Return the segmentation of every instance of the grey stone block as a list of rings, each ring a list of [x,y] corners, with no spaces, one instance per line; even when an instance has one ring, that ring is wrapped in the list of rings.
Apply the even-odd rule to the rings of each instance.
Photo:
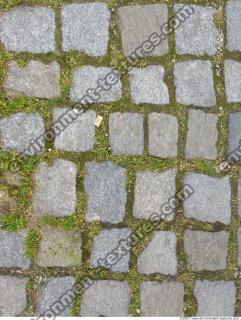
[[[217,116],[214,114],[205,113],[205,112],[197,110],[190,110],[189,112],[188,125],[188,129],[186,145],[186,154],[185,152],[187,158],[196,158],[213,159],[217,159],[217,150],[216,145],[218,137],[217,128]]]
[[[113,153],[120,155],[124,154],[135,155],[142,155],[144,148],[144,119],[143,115],[136,113],[121,113],[111,113],[109,120],[109,142]]]
[[[0,40],[4,45],[6,50],[11,51],[20,52],[43,53],[51,52],[55,50],[55,14],[53,9],[34,6],[23,6],[21,7],[17,7],[7,12],[2,12],[0,18]]]
[[[8,67],[7,76],[4,85],[7,94],[10,98],[14,98],[17,96],[26,96],[42,98],[54,98],[60,96],[60,87],[59,83],[60,79],[60,68],[57,62],[53,62],[49,64],[45,64],[39,61],[31,60],[27,66],[22,68],[17,66],[16,62],[10,62]]]
[[[25,230],[18,232],[7,232],[0,229],[0,267],[5,268],[10,268],[12,267],[17,268],[28,269],[30,266],[30,261],[25,255],[25,241],[27,234]]]
[[[218,30],[215,24],[214,17],[215,17],[216,9],[212,7],[195,5],[190,5],[195,12],[190,16],[182,23],[179,24],[178,28],[175,30],[176,48],[177,53],[181,54],[204,55],[204,54],[213,55],[217,52],[218,46]],[[183,4],[176,4],[174,7],[174,12],[178,16],[177,12],[183,7]]]
[[[228,50],[233,51],[241,51],[241,28],[240,24],[241,16],[241,3],[239,0],[233,1],[228,1],[226,7],[226,19],[227,39],[227,46]]]
[[[77,172],[76,165],[72,162],[60,159],[54,160],[53,166],[49,167],[46,163],[42,162],[39,164],[38,169],[34,177],[36,186],[33,197],[33,201],[34,213],[38,216],[50,215],[55,216],[67,216],[73,214],[75,210],[76,204],[76,176]]]
[[[93,56],[101,56],[107,54],[107,49],[109,37],[109,28],[110,12],[106,4],[102,3],[86,3],[82,4],[72,4],[64,5],[61,12],[62,26],[63,42],[62,46],[64,51],[76,50],[81,51],[88,55]]]
[[[229,113],[228,135],[228,160],[236,161],[240,161],[241,159],[241,151],[240,147],[241,143],[241,112],[236,112],[234,113]]]
[[[135,197],[134,202],[133,213],[136,218],[142,218],[140,219],[150,220],[151,215],[154,213],[160,215],[164,212],[162,207],[168,202],[169,198],[175,196],[176,191],[175,182],[176,174],[176,170],[171,169],[163,172],[155,172],[145,171],[137,173],[136,179],[135,192]],[[171,213],[163,217],[171,221],[175,213]]]
[[[177,281],[173,281],[165,283],[160,283],[156,281],[146,281],[141,283],[140,289],[141,293],[141,315],[145,317],[167,317],[165,316],[174,317],[180,317],[184,315],[183,311],[184,307],[184,285]]]
[[[96,112],[92,111],[85,112],[76,118],[71,118],[68,111],[72,110],[68,108],[55,108],[53,114],[53,123],[52,125],[54,128],[56,136],[55,135],[54,147],[61,150],[79,152],[85,152],[93,149],[95,141],[95,127],[94,123],[96,118]],[[71,119],[75,119],[74,121]]]
[[[118,223],[124,221],[125,211],[125,206],[127,193],[126,192],[126,169],[115,165],[110,162],[104,162],[99,164],[94,162],[87,162],[85,165],[86,173],[84,181],[84,187],[88,197],[88,203],[86,215],[86,221],[92,221],[96,220],[99,221],[113,223]]]
[[[149,45],[145,49],[144,55],[142,51],[140,53],[136,53],[137,48],[141,46],[145,41],[146,43],[150,36],[154,33],[160,34],[160,28],[163,24],[167,22],[168,16],[167,6],[164,4],[150,4],[152,5],[134,6],[124,6],[119,8],[118,11],[122,40],[122,44],[125,56],[130,56],[134,58],[135,61],[140,56],[140,58],[144,56],[149,55],[159,56],[168,53],[168,42],[166,38],[160,42],[159,39],[151,41]]]
[[[70,97],[72,101],[78,101],[83,99],[89,103],[112,102],[121,99],[121,84],[120,80],[119,73],[111,68],[105,67],[84,66],[73,71],[73,85],[70,92]],[[108,81],[109,77],[114,79],[112,84]],[[83,98],[87,96],[90,98]]]
[[[128,306],[130,302],[130,291],[127,281],[100,280],[99,281],[95,281],[93,285],[89,288],[83,294],[81,306],[81,316],[86,317],[90,316],[119,317],[124,316],[128,316]]]
[[[13,151],[26,154],[32,156],[43,151],[45,145],[44,136],[40,139],[42,144],[37,145],[33,142],[39,140],[38,138],[43,135],[45,130],[44,126],[44,122],[42,116],[38,113],[17,113],[6,118],[0,119],[0,138],[3,151]]]
[[[234,281],[220,281],[196,280],[195,284],[194,293],[198,305],[198,309],[196,315],[196,316],[201,317],[233,317],[235,312],[236,294],[236,289]]]
[[[194,190],[192,196],[185,200],[184,205],[184,215],[188,218],[193,218],[197,220],[209,222],[211,223],[220,222],[224,224],[229,224],[231,220],[231,191],[230,180],[228,176],[220,178],[216,177],[211,177],[203,174],[195,173],[190,173],[185,176],[184,181],[185,184],[189,184]]]
[[[168,114],[158,113],[150,113],[148,117],[148,142],[149,154],[156,157],[161,157],[165,158],[172,157],[177,157],[178,129],[178,122],[176,117]]]
[[[216,98],[214,88],[212,65],[210,61],[194,60],[177,63],[174,68],[174,80],[176,88],[176,99],[178,103],[189,106],[193,105],[201,107],[211,107],[215,106],[216,102]]]
[[[153,236],[151,240],[147,246],[142,252],[137,259],[137,268],[139,273],[144,274],[151,274],[158,273],[166,275],[175,275],[177,272],[176,242],[176,236],[174,232],[160,231],[154,231]]]
[[[135,104],[147,103],[152,104],[158,104],[163,105],[169,103],[169,95],[167,86],[163,79],[164,77],[165,71],[163,67],[159,65],[151,65],[153,66],[148,66],[144,68],[133,68],[129,69],[129,77],[131,92],[131,97]]]
[[[237,236],[238,244],[238,266],[241,267],[241,228],[240,229],[239,227]]]
[[[21,314],[27,306],[27,301],[25,285],[26,286],[28,279],[29,278],[16,277],[4,275],[0,275],[0,294],[1,298],[0,309],[0,313],[1,317],[15,317]]]
[[[114,272],[129,272],[130,252],[129,245],[127,249],[123,244],[124,240],[129,239],[131,232],[129,228],[122,228],[118,229],[103,230],[99,235],[95,237],[93,241],[93,245],[91,253],[91,263],[94,268],[100,267],[104,267],[110,268]],[[114,250],[118,248],[122,248],[118,250]]]
[[[75,281],[73,277],[68,276],[64,277],[56,277],[48,278],[40,288],[37,295],[37,304],[36,309],[34,313],[35,316],[40,316],[47,317],[51,318],[57,316],[71,316],[71,308],[75,298]]]
[[[224,63],[225,83],[226,96],[228,103],[234,103],[241,102],[241,63],[237,61],[233,60],[226,60]]]
[[[212,232],[194,231],[186,230],[184,237],[184,242],[185,252],[187,256],[188,264],[189,269],[195,271],[216,271],[225,269],[227,266],[228,247],[229,235],[226,231],[216,232]]]
[[[54,229],[46,228],[42,228],[42,238],[37,258],[37,264],[43,267],[68,267],[77,266],[81,264],[82,254],[82,243],[81,236],[79,232]]]

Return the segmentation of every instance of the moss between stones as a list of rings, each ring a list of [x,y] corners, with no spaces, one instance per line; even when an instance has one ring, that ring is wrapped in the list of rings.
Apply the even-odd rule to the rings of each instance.
[[[45,5],[56,9],[57,41],[57,50],[52,54],[41,55],[8,53],[0,47],[0,81],[2,87],[6,71],[7,64],[14,59],[22,66],[27,64],[32,58],[48,63],[55,60],[61,65],[61,98],[51,100],[22,97],[10,101],[6,99],[4,91],[0,89],[0,117],[4,117],[16,112],[33,112],[38,111],[44,118],[46,127],[50,126],[52,118],[52,110],[57,105],[64,105],[71,106],[68,96],[72,81],[71,74],[73,69],[83,65],[106,66],[113,66],[121,72],[121,80],[123,88],[123,98],[116,102],[105,104],[94,104],[91,108],[104,117],[102,124],[96,131],[96,145],[94,151],[83,154],[77,154],[54,150],[53,143],[49,143],[42,155],[35,156],[26,160],[20,172],[25,182],[20,188],[6,186],[10,194],[17,199],[17,208],[15,213],[0,217],[0,225],[5,229],[15,231],[29,226],[30,232],[26,242],[26,253],[33,259],[33,266],[28,275],[30,279],[28,286],[28,307],[23,315],[31,315],[36,301],[36,292],[40,282],[50,276],[62,275],[73,275],[79,283],[85,278],[127,280],[132,290],[132,299],[130,307],[130,314],[138,317],[140,308],[140,297],[139,288],[140,282],[147,279],[160,281],[173,279],[173,277],[157,275],[144,276],[137,273],[136,266],[137,256],[150,240],[151,234],[146,232],[141,242],[134,248],[131,254],[131,263],[129,273],[125,274],[101,270],[91,269],[89,259],[93,239],[103,227],[110,227],[102,223],[84,223],[84,212],[86,205],[86,198],[83,188],[84,166],[86,161],[103,161],[110,160],[127,168],[128,172],[127,186],[128,196],[126,208],[127,214],[123,225],[131,227],[134,232],[147,223],[143,220],[138,220],[133,217],[132,210],[134,195],[135,173],[139,170],[161,171],[175,166],[178,170],[176,182],[177,189],[181,189],[183,184],[183,178],[186,172],[195,171],[214,176],[224,176],[217,173],[216,168],[219,163],[225,160],[227,153],[228,113],[234,111],[241,111],[240,104],[227,105],[224,88],[223,61],[228,58],[241,60],[241,53],[230,53],[224,47],[226,34],[225,25],[225,10],[226,0],[215,1],[218,12],[215,18],[216,23],[223,36],[223,41],[217,54],[211,58],[204,55],[201,59],[210,59],[213,65],[217,103],[215,108],[203,108],[208,112],[215,112],[218,116],[218,130],[219,136],[218,149],[219,157],[217,161],[193,160],[186,160],[184,154],[187,129],[187,121],[188,109],[175,102],[175,91],[172,70],[175,62],[191,59],[200,59],[191,55],[180,56],[175,53],[174,34],[169,37],[169,53],[161,57],[148,57],[138,62],[137,66],[141,67],[152,64],[160,64],[164,66],[167,74],[165,78],[169,88],[170,102],[169,106],[158,106],[142,104],[137,106],[131,103],[127,69],[130,65],[126,59],[123,68],[119,67],[123,57],[120,34],[118,26],[117,8],[124,5],[151,4],[148,0],[108,0],[107,2],[111,10],[111,22],[109,46],[107,55],[101,58],[93,58],[77,52],[64,53],[61,51],[60,8],[62,4],[75,2],[82,3],[91,1],[31,0],[0,0],[0,8],[7,10],[17,5],[23,4],[30,5]],[[158,230],[173,230],[177,236],[178,272],[177,279],[185,284],[185,316],[194,316],[197,306],[193,293],[195,279],[204,278],[216,280],[227,279],[235,280],[238,290],[236,316],[241,316],[241,281],[238,275],[237,258],[237,230],[240,225],[240,219],[237,213],[237,178],[241,170],[241,165],[237,164],[231,168],[229,174],[231,178],[232,192],[232,220],[230,226],[205,223],[186,219],[183,214],[183,207],[179,208],[175,219],[170,222],[162,222]],[[161,159],[148,156],[146,143],[144,155],[138,157],[118,156],[112,155],[108,143],[108,114],[115,111],[126,112],[142,112],[145,116],[145,126],[147,122],[147,116],[149,112],[162,112],[177,115],[179,126],[178,157],[174,159]],[[72,161],[78,165],[77,187],[78,191],[78,203],[76,212],[72,217],[60,218],[47,217],[40,219],[35,219],[31,213],[31,198],[33,187],[32,175],[40,161],[52,162],[59,157]],[[184,232],[186,228],[211,231],[224,230],[230,231],[230,236],[228,266],[226,270],[217,273],[207,272],[192,273],[187,268],[183,239]],[[83,266],[76,268],[40,268],[34,264],[40,239],[38,228],[39,224],[47,224],[53,227],[71,230],[77,229],[83,232]],[[19,157],[15,153],[0,152],[0,174],[8,170],[9,164]],[[169,0],[160,1],[155,0],[151,3],[168,3],[169,17],[173,14],[173,4],[184,2]],[[73,315],[78,315],[82,296],[78,294],[72,309]],[[214,5],[212,0],[192,0],[184,3],[207,5]]]

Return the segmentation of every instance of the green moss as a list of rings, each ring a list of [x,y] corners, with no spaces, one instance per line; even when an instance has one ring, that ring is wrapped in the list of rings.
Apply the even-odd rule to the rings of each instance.
[[[40,242],[41,240],[41,236],[40,232],[36,231],[30,231],[26,239],[25,244],[25,251],[26,255],[30,258],[32,258],[36,256],[38,251]]]

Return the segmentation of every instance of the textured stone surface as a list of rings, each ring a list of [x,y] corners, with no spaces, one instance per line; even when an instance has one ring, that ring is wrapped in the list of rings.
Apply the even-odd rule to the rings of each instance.
[[[225,82],[226,97],[228,102],[230,103],[241,102],[241,63],[234,60],[226,60],[224,64]]]
[[[74,101],[78,101],[89,93],[88,89],[97,89],[93,94],[92,99],[92,103],[108,102],[112,102],[117,100],[121,98],[121,83],[119,77],[118,71],[112,72],[112,68],[102,67],[84,66],[80,68],[73,71],[73,85],[70,92],[70,98]],[[116,80],[113,85],[108,81],[107,86],[106,83],[108,75],[113,75]],[[102,82],[106,84],[102,85]]]
[[[11,232],[7,232],[0,229],[0,267],[7,268],[13,267],[17,268],[28,269],[30,266],[30,261],[25,255],[25,243],[24,243],[27,235],[27,231]]]
[[[139,273],[146,274],[151,274],[158,273],[166,275],[175,275],[177,271],[176,245],[176,236],[174,232],[158,231],[154,231],[153,236],[151,240],[147,246],[142,252],[139,256],[137,260],[137,268]]]
[[[43,151],[45,143],[43,138],[41,140],[42,144],[35,148],[31,143],[31,141],[34,141],[38,138],[44,134],[44,122],[42,116],[38,113],[17,113],[5,118],[0,119],[0,138],[2,150],[7,151],[14,151],[20,153],[24,153],[30,156]]]
[[[86,173],[84,181],[84,185],[88,198],[88,203],[86,215],[86,220],[89,221],[99,220],[103,222],[115,223],[122,222],[124,218],[125,214],[125,209],[126,197],[127,195],[125,186],[126,180],[126,170],[122,167],[112,164],[112,162],[104,162],[99,164],[94,162],[87,162],[85,165]]]
[[[184,315],[183,311],[184,307],[184,286],[181,282],[173,281],[166,283],[160,283],[156,281],[146,281],[141,283],[140,289],[141,295],[141,316],[148,317],[164,317],[166,316],[179,317]]]
[[[97,114],[93,111],[86,112],[82,114],[73,121],[70,119],[72,119],[68,112],[68,111],[72,109],[64,108],[55,108],[53,114],[53,126],[55,129],[56,135],[54,143],[55,148],[67,151],[81,152],[85,152],[93,149],[95,141],[95,127],[94,122]],[[57,120],[59,123],[55,124]]]
[[[227,39],[227,46],[228,50],[233,51],[241,51],[241,27],[240,23],[241,17],[241,3],[239,0],[236,0],[232,1],[228,1],[226,7],[226,19]]]
[[[160,34],[160,26],[167,22],[168,14],[167,10],[167,6],[163,4],[150,4],[152,5],[134,6],[124,6],[118,9],[118,13],[120,21],[120,25],[122,40],[122,44],[125,56],[132,56],[135,58],[139,56],[135,54],[133,55],[138,47],[148,40],[150,36],[154,33]],[[156,42],[151,42],[154,44],[153,49],[150,42],[150,44],[148,47],[151,49],[145,49],[146,55],[150,55],[158,56],[166,54],[168,51],[168,42],[165,38],[158,46]],[[141,52],[141,57],[145,55],[145,53]]]
[[[194,271],[205,271],[203,270],[214,271],[226,269],[227,263],[226,259],[228,254],[228,247],[229,235],[226,231],[216,232],[212,232],[194,231],[186,230],[184,237],[184,243],[185,251],[187,256],[189,268]]]
[[[163,105],[169,103],[169,95],[167,86],[163,79],[165,72],[164,68],[159,65],[151,65],[153,66],[148,66],[144,68],[131,68],[129,71],[129,77],[131,92],[131,97],[135,104],[147,103],[154,104],[159,104]]]
[[[1,298],[0,307],[0,313],[1,317],[11,317],[9,316],[15,317],[19,315],[23,312],[27,305],[27,300],[25,287],[27,283],[28,279],[29,278],[16,277],[10,276],[0,275],[0,294]]]
[[[90,288],[83,293],[82,301],[81,306],[81,316],[102,316],[106,317],[115,316],[128,316],[128,306],[130,302],[130,291],[127,281],[98,280]]]
[[[37,264],[43,267],[64,267],[79,266],[81,263],[82,252],[81,247],[82,243],[81,236],[79,232],[44,228],[42,231],[42,238],[37,258]]]
[[[38,290],[37,299],[37,304],[36,309],[34,315],[39,316],[49,317],[51,318],[55,316],[71,316],[71,307],[75,297],[74,292],[74,288],[75,282],[74,278],[68,276],[66,277],[62,277],[48,278]]]
[[[148,142],[149,154],[153,156],[166,158],[171,157],[177,157],[178,128],[178,122],[176,117],[168,114],[158,113],[150,113],[148,117],[148,135],[149,139]]]
[[[225,224],[229,224],[231,219],[231,190],[230,181],[228,176],[220,178],[218,177],[211,177],[203,174],[195,173],[190,173],[185,176],[184,181],[185,184],[189,184],[194,190],[193,195],[187,199],[184,203],[184,215],[188,218],[194,218],[194,219],[213,223],[218,222]]]
[[[108,260],[107,257],[115,249],[119,247],[121,241],[127,239],[131,235],[131,230],[127,228],[117,229],[103,230],[99,235],[94,238],[93,245],[91,253],[91,263],[94,268],[101,266],[98,259],[104,260]],[[111,270],[115,272],[128,272],[129,270],[130,255],[129,251],[124,248],[120,251],[127,253],[123,256],[119,256],[118,250],[114,253],[113,262],[107,264],[112,265]]]
[[[175,31],[176,47],[176,52],[181,54],[205,55],[203,54],[213,55],[217,52],[218,46],[218,30],[215,24],[214,17],[215,13],[217,12],[216,9],[211,7],[194,5],[192,3],[191,7],[193,8],[186,11],[191,15],[182,23],[179,26]],[[177,13],[183,6],[183,4],[178,4],[174,6],[174,12]]]
[[[76,165],[72,162],[60,159],[56,159],[51,167],[46,164],[47,163],[41,162],[39,165],[37,171],[35,175],[35,181],[36,185],[33,197],[34,212],[39,216],[47,215],[60,216],[67,216],[73,214],[75,210],[76,202],[76,176],[77,172]]]
[[[214,87],[212,65],[210,61],[194,60],[190,61],[186,61],[177,63],[174,68],[174,78],[176,89],[176,99],[178,103],[183,104],[189,106],[193,105],[203,107],[210,107],[215,106],[216,102]]]
[[[109,119],[109,142],[113,153],[120,155],[124,154],[135,155],[142,155],[144,148],[144,119],[143,115],[136,113],[121,113],[111,113]]]
[[[148,220],[153,213],[162,214],[162,206],[167,202],[170,197],[174,196],[176,191],[175,184],[176,171],[174,169],[170,169],[162,172],[155,172],[145,171],[137,173],[136,179],[135,192],[135,197],[134,202],[133,213],[136,218],[142,218]],[[171,213],[166,219],[170,219],[174,216]]]
[[[211,281],[205,280],[201,281],[196,279],[194,290],[194,294],[197,301],[198,307],[197,311],[196,316],[201,317],[207,316],[210,317],[218,317],[216,316],[225,317],[229,317],[234,316],[236,299],[236,289],[234,281]]]
[[[107,48],[109,36],[109,25],[110,13],[106,4],[102,3],[87,3],[83,4],[74,4],[64,5],[61,12],[62,26],[63,42],[62,46],[64,51],[75,50],[81,51],[88,55],[93,56],[101,56],[107,54]]]
[[[240,144],[241,138],[241,112],[235,112],[233,113],[229,113],[228,135],[228,159],[232,160],[232,161],[236,160],[240,161],[241,159],[241,152],[240,148],[241,142]]]
[[[30,7],[25,6],[21,7],[17,7],[7,12],[1,13],[0,20],[0,41],[3,43],[6,50],[18,52],[45,53],[50,52],[55,50],[55,17],[54,10],[43,7]]]
[[[24,96],[36,97],[41,98],[52,98],[60,96],[60,87],[59,83],[60,79],[60,68],[57,62],[53,62],[49,64],[45,64],[40,61],[31,60],[27,66],[22,68],[17,66],[16,62],[10,62],[7,73],[7,77],[5,81],[4,86],[6,90],[9,97]]]
[[[217,128],[217,116],[214,114],[205,113],[205,112],[197,110],[190,110],[188,120],[188,130],[186,144],[186,157],[189,158],[217,159],[217,150],[216,145],[218,137]]]

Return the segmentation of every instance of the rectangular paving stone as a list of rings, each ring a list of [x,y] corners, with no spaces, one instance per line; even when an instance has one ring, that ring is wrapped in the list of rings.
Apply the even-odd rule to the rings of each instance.
[[[75,287],[74,289],[75,282],[74,278],[69,276],[63,277],[52,277],[47,279],[39,289],[37,295],[37,305],[33,316],[39,316],[48,318],[52,318],[56,316],[60,316],[62,317],[67,316],[71,316],[71,308],[75,298]]]
[[[159,56],[168,53],[168,43],[167,39],[160,40],[157,35],[151,36],[155,33],[160,34],[160,28],[163,24],[167,22],[168,16],[167,6],[164,4],[151,4],[140,6],[137,5],[120,7],[117,11],[119,16],[122,41],[122,44],[125,56],[131,57],[135,60],[143,57],[147,55]],[[136,49],[140,47],[144,42],[146,43],[145,48],[145,52]]]
[[[27,234],[28,233],[24,230],[17,232],[8,232],[0,229],[0,268],[16,268],[29,269],[30,265],[30,259],[26,257],[25,252],[25,242]]]
[[[76,205],[76,176],[77,172],[76,165],[72,162],[60,159],[54,161],[53,166],[48,166],[45,162],[41,162],[38,167],[37,171],[34,177],[35,184],[35,188],[33,196],[33,208],[34,212],[37,216],[41,216],[48,215],[61,217],[70,215],[74,213]]]
[[[20,6],[22,7],[17,7],[7,12],[1,12],[0,21],[0,41],[4,44],[5,50],[19,52],[44,53],[55,51],[55,15],[54,10],[45,7],[35,6]]]
[[[39,251],[37,257],[37,264],[43,267],[70,267],[77,266],[81,265],[82,255],[82,246],[81,233],[74,231],[68,231],[49,228],[46,227],[41,229],[42,239],[40,245]]]
[[[85,166],[86,174],[84,180],[84,187],[88,197],[88,203],[85,217],[87,221],[99,221],[113,223],[123,222],[125,214],[125,208],[127,192],[126,191],[126,169],[120,166],[115,165],[111,162],[107,161],[102,163],[86,162]]]
[[[241,2],[238,0],[230,1],[228,1],[226,7],[226,19],[227,39],[227,47],[229,51],[241,51],[241,28],[240,24],[241,16]]]
[[[188,118],[188,128],[186,144],[186,149],[185,154],[187,158],[216,159],[217,157],[217,149],[216,144],[218,139],[217,126],[217,116],[214,114],[206,113],[202,111],[198,110],[190,110]]]
[[[0,119],[0,126],[1,146],[2,150],[7,151],[13,151],[26,154],[32,156],[43,151],[45,146],[44,135],[45,130],[43,118],[39,113],[24,113],[20,112],[12,115],[8,117]],[[33,142],[37,140],[42,140],[40,145]],[[41,135],[44,138],[38,139]]]
[[[156,281],[146,281],[141,283],[140,287],[141,297],[141,316],[146,317],[180,317],[184,315],[183,311],[184,307],[184,285],[177,281],[172,281],[165,283],[160,283]]]
[[[178,122],[176,117],[172,115],[161,113],[150,113],[148,117],[148,146],[149,154],[156,157],[161,157],[165,158],[172,157],[177,157],[178,129]]]
[[[109,119],[109,142],[113,153],[120,155],[124,154],[135,155],[142,155],[144,148],[144,117],[142,114],[134,113],[122,113],[116,112],[118,113],[111,113]]]
[[[176,102],[188,106],[211,107],[215,106],[216,102],[216,98],[214,88],[212,65],[210,61],[196,60],[187,61],[179,62],[175,65],[174,70],[174,80],[176,88]]]
[[[175,212],[171,212],[165,216],[165,208],[163,208],[171,197],[175,196],[176,189],[175,185],[176,171],[175,169],[170,169],[162,172],[154,172],[148,171],[138,172],[136,176],[135,193],[134,204],[133,209],[133,213],[135,217],[141,219],[150,220],[153,213],[162,214],[162,219],[172,220]]]
[[[233,317],[235,312],[236,294],[237,289],[236,289],[234,281],[222,281],[196,280],[195,284],[194,293],[196,300],[197,300],[198,308],[196,316],[201,317]]]
[[[61,14],[63,42],[62,45],[64,51],[76,50],[81,51],[88,55],[93,56],[102,56],[107,53],[107,49],[109,37],[109,28],[110,12],[107,5],[103,3],[86,3],[84,4],[70,4],[62,6]]]
[[[240,161],[241,159],[240,143],[241,139],[241,112],[232,112],[234,113],[229,113],[228,133],[228,159],[232,161]]]
[[[84,113],[77,117],[75,115],[73,110],[69,108],[55,108],[53,112],[53,122],[52,127],[54,128],[55,134],[54,147],[65,151],[76,152],[84,152],[92,150],[94,148],[95,138],[95,127],[94,122],[96,118],[96,113],[93,111],[84,112]]]
[[[95,317],[99,316],[106,317],[115,317],[128,316],[128,306],[130,303],[130,289],[128,285],[127,281],[100,280],[98,280],[89,288],[83,294],[81,305],[81,316],[86,317]]]
[[[129,69],[129,77],[131,92],[131,97],[135,104],[147,103],[152,104],[157,104],[164,105],[169,103],[169,94],[167,86],[164,80],[165,71],[163,67],[159,65],[153,65],[143,68],[133,68]]]
[[[188,262],[188,266],[190,270],[195,271],[213,271],[224,270],[227,266],[228,247],[229,235],[226,231],[214,232],[193,231],[187,230],[184,236],[184,247]]]
[[[84,66],[80,68],[73,71],[73,84],[70,93],[70,97],[72,101],[82,101],[85,103],[91,103],[112,102],[121,99],[121,84],[120,80],[119,73],[111,68],[103,67]]]
[[[17,277],[4,275],[0,275],[0,292],[1,300],[0,305],[1,317],[15,317],[20,315],[24,310],[27,306],[27,296],[25,288],[29,278],[23,277]]]
[[[190,173],[185,176],[184,181],[185,184],[189,184],[194,190],[192,196],[185,200],[184,205],[184,213],[185,217],[194,219],[211,223],[220,222],[227,225],[231,222],[231,189],[230,180],[228,176],[220,178],[218,177],[211,177],[203,174],[197,173]]]
[[[174,232],[166,231],[154,231],[153,236],[151,240],[146,247],[137,258],[137,268],[139,273],[144,274],[150,274],[159,273],[165,275],[175,275],[177,272],[176,242],[176,236]]]
[[[92,247],[90,261],[91,259],[91,264],[94,268],[98,268],[102,267],[106,269],[110,269],[114,272],[129,272],[130,254],[130,247],[126,248],[126,245],[124,245],[124,240],[129,239],[132,231],[128,228],[122,228],[120,229],[109,229],[111,230],[104,229],[94,238]],[[122,249],[115,250],[120,247]]]
[[[225,86],[227,103],[234,103],[241,102],[241,63],[237,61],[233,60],[226,60],[224,63],[225,84]]]
[[[10,62],[8,66],[7,75],[4,85],[4,87],[7,93],[8,97],[13,98],[20,96],[25,96],[43,98],[54,98],[60,96],[60,68],[57,62],[53,62],[49,64],[45,64],[39,61],[31,60],[27,66],[22,68],[17,66],[17,62]]]
[[[215,15],[218,11],[213,7],[194,5],[192,3],[191,7],[193,11],[189,10],[188,13],[187,18],[184,22],[179,24],[175,31],[176,48],[176,52],[180,54],[190,54],[198,56],[207,54],[211,56],[216,53],[219,45],[218,30],[215,24]],[[175,14],[183,8],[183,4],[174,4],[174,10]],[[183,16],[180,20],[183,21]]]

